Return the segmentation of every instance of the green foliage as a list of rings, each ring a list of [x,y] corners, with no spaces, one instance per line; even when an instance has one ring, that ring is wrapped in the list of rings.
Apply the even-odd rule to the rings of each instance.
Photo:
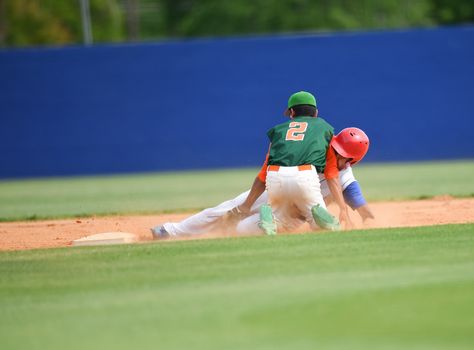
[[[47,44],[51,42],[61,44],[74,42],[75,38],[80,30],[80,22],[74,21],[73,9],[70,2],[46,1],[42,2],[38,0],[11,0],[6,2],[5,6],[6,18],[6,30],[5,41],[7,45],[15,45],[20,46],[36,44]]]
[[[451,24],[473,22],[474,20],[474,2],[471,0],[431,0],[431,11],[433,19],[438,23],[443,24]]]
[[[276,0],[90,0],[93,35],[95,42],[121,41],[135,38],[130,31],[138,31],[140,39],[152,39],[172,37],[192,37],[311,31],[370,29],[389,28],[404,28],[474,22],[474,1],[469,0]],[[0,0],[0,45],[14,46],[81,43],[82,33],[79,0]]]
[[[474,306],[472,299],[474,292],[474,224],[334,233],[157,243],[122,246],[56,249],[0,253],[0,335],[3,349],[64,349],[66,343],[68,349],[219,349],[470,349],[474,341]]]
[[[177,0],[179,1],[164,1],[164,14],[168,24],[166,28],[168,36],[195,36],[243,34],[319,30],[374,28],[387,28],[428,25],[433,23],[428,16],[428,1],[390,0],[383,1],[371,0],[358,1],[336,0],[332,1],[308,0],[290,0],[284,1],[276,0],[230,1],[211,0],[201,1]]]
[[[124,15],[119,0],[89,0],[90,4],[91,18],[94,41],[101,42],[119,42],[125,40]],[[78,18],[76,12],[76,19]]]
[[[78,43],[82,42],[82,31],[80,11],[80,5],[78,0],[66,0],[62,1],[52,0],[3,0],[5,13],[4,38],[5,45],[10,46],[46,45],[54,44],[58,45]],[[122,14],[118,4],[118,0],[90,0],[91,11],[94,15],[92,17],[92,31],[96,41],[119,41],[123,39]]]

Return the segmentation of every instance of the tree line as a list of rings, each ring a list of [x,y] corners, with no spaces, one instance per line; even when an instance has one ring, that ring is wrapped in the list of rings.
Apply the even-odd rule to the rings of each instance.
[[[359,30],[426,27],[474,22],[474,1],[470,0],[89,0],[92,30],[94,42],[117,42],[196,37],[221,36],[344,30]],[[0,0],[0,45],[6,47],[79,44],[83,41],[80,0]]]

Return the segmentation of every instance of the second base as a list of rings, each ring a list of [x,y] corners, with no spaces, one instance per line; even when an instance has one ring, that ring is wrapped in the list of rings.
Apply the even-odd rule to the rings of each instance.
[[[106,233],[101,233],[88,236],[72,241],[72,246],[87,246],[102,245],[119,244],[132,243],[137,241],[137,237],[135,234],[123,232],[104,232]]]

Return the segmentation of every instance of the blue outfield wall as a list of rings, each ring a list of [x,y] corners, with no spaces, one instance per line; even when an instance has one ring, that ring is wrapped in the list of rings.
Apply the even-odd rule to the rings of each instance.
[[[349,126],[357,126],[365,130],[372,140],[366,161],[400,161],[467,158],[474,158],[474,26],[465,27],[399,31],[177,41],[131,45],[115,45],[0,51],[0,130],[1,178],[254,166],[262,164],[268,145],[265,131],[284,120],[282,112],[291,93],[303,89],[313,92],[317,97],[321,116],[335,126],[336,130]]]

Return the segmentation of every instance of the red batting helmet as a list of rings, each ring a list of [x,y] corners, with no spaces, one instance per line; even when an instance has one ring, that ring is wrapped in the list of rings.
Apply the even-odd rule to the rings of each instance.
[[[364,157],[368,150],[369,146],[369,139],[367,135],[360,129],[354,127],[350,127],[344,129],[339,133],[333,137],[331,141],[331,145],[337,153],[346,158],[352,158],[351,165],[353,165],[360,161]]]

